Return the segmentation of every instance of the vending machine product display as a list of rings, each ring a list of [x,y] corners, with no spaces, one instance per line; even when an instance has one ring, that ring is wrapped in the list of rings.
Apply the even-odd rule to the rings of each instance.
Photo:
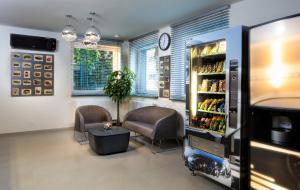
[[[242,189],[247,186],[247,176],[248,167],[247,163],[248,155],[247,153],[248,141],[245,135],[246,126],[244,122],[247,118],[248,97],[247,72],[247,41],[248,34],[246,27],[236,27],[194,37],[188,41],[186,50],[187,58],[186,95],[187,93],[186,111],[188,119],[185,130],[186,135],[184,155],[186,165],[191,171],[193,175],[202,174],[224,185],[233,189]]]

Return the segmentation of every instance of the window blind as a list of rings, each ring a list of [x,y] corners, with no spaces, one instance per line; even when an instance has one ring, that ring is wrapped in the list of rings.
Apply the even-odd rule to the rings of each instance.
[[[185,68],[186,56],[185,52],[186,48],[186,41],[192,37],[206,33],[222,29],[229,27],[229,6],[214,10],[202,16],[187,22],[171,26],[172,27],[171,34],[172,40],[171,55],[170,92],[170,99],[177,100],[185,100]]]
[[[158,32],[157,31],[150,33],[129,41],[130,61],[130,69],[136,74],[137,78],[133,86],[133,95],[137,96],[154,97],[158,97],[158,61],[157,56],[158,36]]]
[[[114,70],[120,70],[120,47],[116,46],[116,44],[112,45],[107,45],[108,43],[106,41],[105,46],[103,42],[97,48],[93,49],[89,49],[85,47],[80,43],[75,43],[73,50],[73,62],[72,66],[73,74],[73,83],[72,96],[83,96],[100,95],[104,95],[103,89],[106,84],[107,78]]]

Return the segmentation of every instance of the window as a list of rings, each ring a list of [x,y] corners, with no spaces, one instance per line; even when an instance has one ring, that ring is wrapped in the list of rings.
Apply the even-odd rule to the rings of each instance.
[[[144,51],[144,53],[146,58],[145,62],[146,66],[145,65],[146,73],[146,91],[155,93],[156,90],[157,92],[158,71],[157,73],[157,48],[151,48]]]
[[[154,34],[149,34],[141,38],[134,40],[130,41],[130,66],[131,70],[135,72],[137,79],[134,84],[133,95],[139,96],[152,97],[158,97],[158,78],[159,73],[158,70],[158,46],[157,41],[158,37],[157,33],[152,33]]]
[[[212,11],[196,19],[191,20],[191,21],[175,25],[172,26],[172,36],[171,58],[170,89],[170,99],[177,100],[185,100],[185,72],[186,66],[185,68],[186,57],[185,53],[186,47],[186,41],[192,37],[198,35],[218,30],[228,28],[229,24],[229,7],[225,5],[225,7]]]
[[[104,95],[103,89],[106,83],[107,77],[115,70],[120,70],[120,47],[114,46],[106,46],[100,45],[95,49],[90,49],[86,48],[79,44],[75,44],[73,51],[73,88],[72,95],[76,96],[93,95]]]

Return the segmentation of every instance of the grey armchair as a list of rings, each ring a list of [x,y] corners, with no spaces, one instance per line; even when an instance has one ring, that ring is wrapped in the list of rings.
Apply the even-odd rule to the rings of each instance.
[[[112,122],[112,118],[109,112],[104,108],[99,106],[93,105],[85,105],[87,106],[82,106],[77,108],[75,115],[75,129],[73,130],[80,132],[87,132],[88,129],[91,128],[102,126],[103,126],[103,123],[108,122]]]
[[[177,128],[178,126],[177,113],[175,110],[163,107],[151,106],[144,107],[128,112],[123,121],[123,126],[131,131],[138,133],[151,139],[152,143],[152,147],[154,142],[158,140],[161,141],[167,139],[174,139],[178,140],[177,137]]]

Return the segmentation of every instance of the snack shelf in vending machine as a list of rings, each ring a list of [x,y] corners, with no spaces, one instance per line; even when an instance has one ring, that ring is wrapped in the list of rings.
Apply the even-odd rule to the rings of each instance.
[[[243,27],[236,27],[194,37],[187,42],[186,54],[188,55],[186,85],[187,93],[186,111],[188,120],[185,132],[186,137],[184,150],[185,164],[191,171],[193,175],[199,174],[204,175],[224,185],[233,189],[240,189],[248,183],[245,180],[241,181],[241,178],[247,178],[242,174],[246,173],[247,165],[244,161],[247,155],[243,153],[246,149],[241,149],[247,141],[240,141],[244,138],[243,133],[246,127],[241,121],[246,116],[245,112],[247,105],[247,92],[245,83],[246,79],[246,74],[242,75],[247,63],[247,57],[244,49],[247,39],[247,28]]]

